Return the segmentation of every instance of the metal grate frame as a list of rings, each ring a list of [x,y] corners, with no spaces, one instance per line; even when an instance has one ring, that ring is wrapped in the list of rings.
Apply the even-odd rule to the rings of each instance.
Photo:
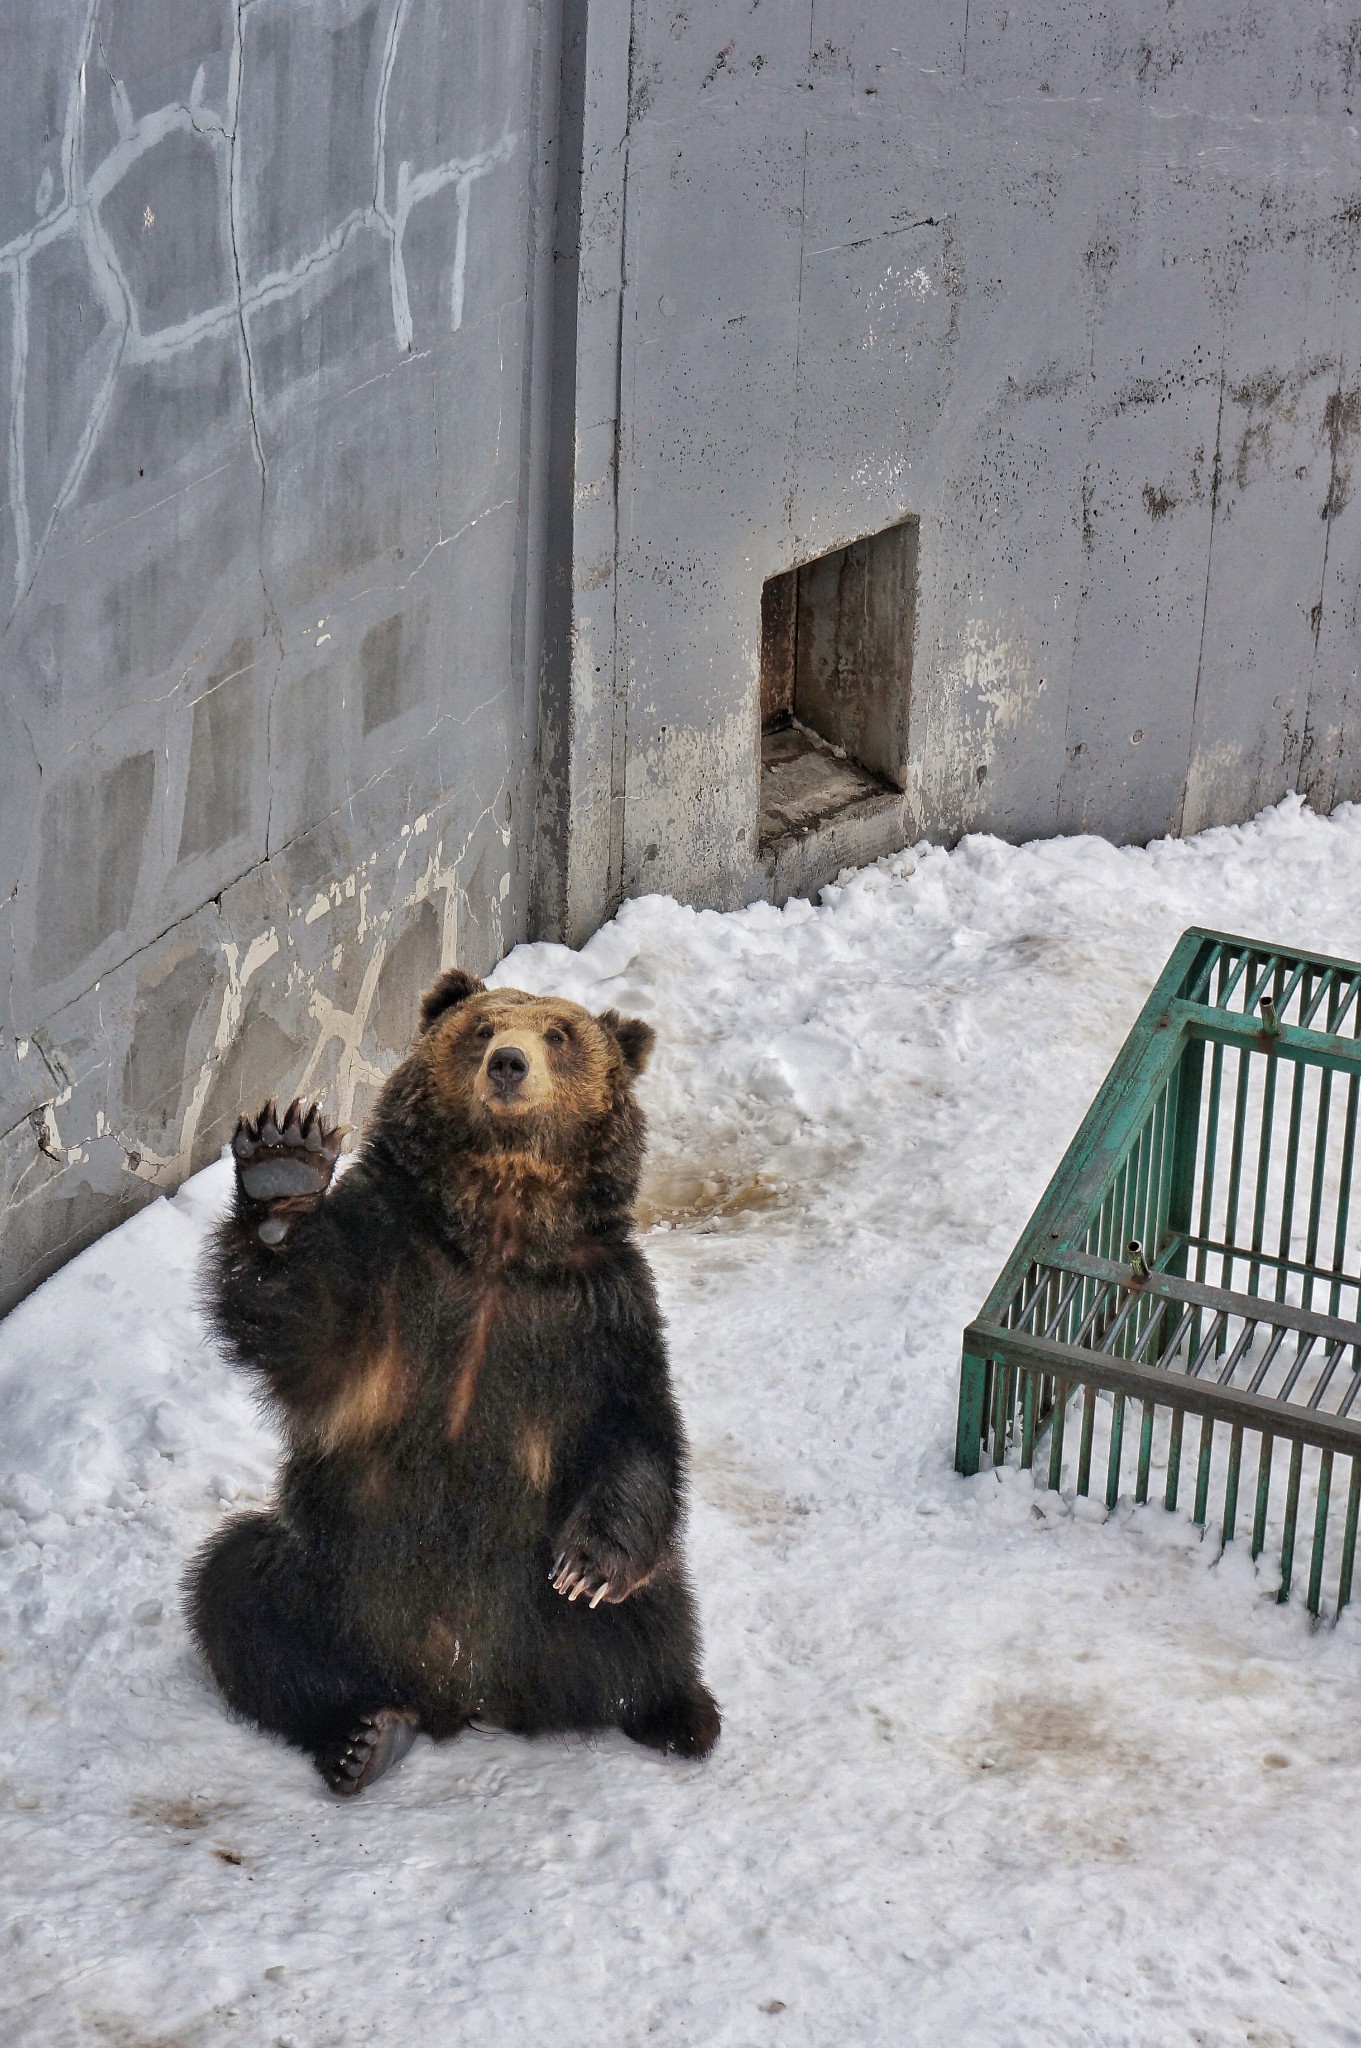
[[[1001,1276],[964,1338],[955,1469],[971,1475],[988,1454],[1000,1465],[1014,1448],[1030,1470],[1047,1432],[1047,1484],[1061,1489],[1077,1421],[1075,1491],[1089,1494],[1094,1461],[1104,1460],[1106,1505],[1115,1507],[1126,1467],[1126,1411],[1136,1403],[1135,1502],[1147,1501],[1155,1461],[1169,1510],[1180,1500],[1185,1417],[1200,1417],[1193,1518],[1204,1526],[1217,1465],[1225,1543],[1238,1537],[1245,1445],[1257,1445],[1250,1536],[1253,1558],[1279,1539],[1282,1601],[1290,1596],[1301,1505],[1314,1504],[1307,1605],[1319,1615],[1330,1525],[1342,1524],[1336,1608],[1351,1599],[1361,1488],[1361,1219],[1352,1216],[1361,1074],[1361,964],[1194,928],[1184,933]],[[1333,1474],[1338,1455],[1350,1460],[1345,1502]],[[1285,1466],[1284,1501],[1272,1484]]]

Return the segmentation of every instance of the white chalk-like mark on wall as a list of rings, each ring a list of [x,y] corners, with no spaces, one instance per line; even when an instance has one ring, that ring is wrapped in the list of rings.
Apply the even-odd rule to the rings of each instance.
[[[241,945],[234,941],[220,942],[227,977],[213,1043],[213,1057],[202,1063],[180,1126],[178,1148],[173,1154],[159,1155],[143,1143],[135,1155],[129,1155],[129,1170],[152,1185],[175,1187],[191,1169],[199,1123],[217,1071],[217,1061],[229,1049],[240,1027],[246,986],[257,971],[281,950],[277,929],[271,927],[252,938],[242,957]]]
[[[452,184],[456,189],[457,213],[450,293],[452,327],[458,329],[463,317],[472,185],[513,156],[520,138],[509,129],[485,150],[420,170],[401,162],[391,203],[387,191],[387,99],[408,0],[395,0],[385,40],[374,124],[374,196],[370,205],[354,210],[290,267],[250,280],[239,278],[233,295],[171,325],[144,333],[135,297],[100,216],[100,208],[142,157],[175,132],[193,132],[209,144],[227,181],[234,231],[240,190],[237,117],[244,84],[244,20],[249,4],[240,6],[227,86],[229,113],[219,115],[204,104],[204,71],[199,67],[187,103],[173,102],[135,119],[120,80],[109,83],[118,139],[95,167],[85,171],[86,100],[97,27],[97,0],[89,0],[62,132],[62,196],[53,207],[53,179],[47,171],[37,193],[39,220],[0,248],[0,276],[9,286],[12,349],[7,443],[8,497],[16,545],[14,606],[29,589],[61,517],[80,489],[109,415],[120,372],[126,367],[161,361],[187,352],[208,336],[240,329],[249,392],[249,321],[255,312],[299,293],[334,264],[356,231],[379,226],[388,241],[394,338],[403,352],[412,346],[413,329],[403,243],[411,211]],[[79,238],[110,330],[110,356],[67,469],[35,539],[26,456],[25,393],[30,341],[30,267],[38,253],[69,234]]]
[[[451,325],[453,332],[461,328],[463,317],[467,254],[468,223],[473,175],[466,172],[459,179],[457,189],[457,202],[458,210],[451,296]]]
[[[942,654],[926,707],[927,743],[909,770],[914,801],[939,805],[946,791],[964,791],[967,809],[977,804],[976,768],[992,766],[1001,736],[1014,732],[1035,715],[1046,685],[1037,674],[1030,644],[1012,621],[969,617],[963,623],[954,645]]]

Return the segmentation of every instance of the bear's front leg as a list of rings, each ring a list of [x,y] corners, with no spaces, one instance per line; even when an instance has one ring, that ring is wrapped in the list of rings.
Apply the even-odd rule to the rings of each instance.
[[[674,1537],[678,1508],[674,1476],[658,1459],[635,1453],[614,1473],[593,1485],[567,1519],[557,1540],[551,1578],[554,1589],[572,1603],[584,1596],[593,1610],[603,1601],[618,1605],[647,1584],[656,1572]]]
[[[347,1126],[327,1126],[317,1103],[304,1110],[296,1098],[281,1118],[272,1098],[252,1121],[242,1116],[232,1142],[237,1178],[238,1214],[259,1241],[272,1249],[282,1245],[299,1219],[311,1211],[329,1187]]]

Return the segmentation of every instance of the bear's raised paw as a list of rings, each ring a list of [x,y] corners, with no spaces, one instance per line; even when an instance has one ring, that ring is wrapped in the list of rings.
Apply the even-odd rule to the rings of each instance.
[[[269,1210],[254,1226],[260,1241],[272,1246],[282,1243],[299,1214],[305,1213],[329,1186],[348,1126],[328,1126],[317,1104],[305,1110],[296,1098],[281,1117],[272,1098],[253,1121],[242,1116],[231,1143],[239,1184],[248,1200]]]

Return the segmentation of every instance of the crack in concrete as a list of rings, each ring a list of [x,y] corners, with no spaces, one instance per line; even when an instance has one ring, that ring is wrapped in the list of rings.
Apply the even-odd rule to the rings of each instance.
[[[1190,783],[1190,770],[1195,758],[1197,710],[1202,676],[1205,637],[1212,572],[1214,537],[1220,492],[1222,463],[1221,446],[1227,358],[1227,316],[1222,342],[1215,446],[1212,470],[1210,505],[1210,518],[1204,591],[1195,680],[1188,729],[1187,773],[1183,778],[1177,830],[1179,837],[1183,830]]]

